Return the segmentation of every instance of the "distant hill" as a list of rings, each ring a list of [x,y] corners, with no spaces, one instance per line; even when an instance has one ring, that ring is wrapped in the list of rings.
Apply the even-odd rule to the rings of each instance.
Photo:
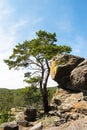
[[[20,107],[24,105],[24,99],[23,92],[24,88],[18,89],[12,89],[0,88],[0,99],[3,100],[4,103],[4,99],[5,101],[7,97],[8,98],[10,92],[10,96],[12,96],[13,100],[14,98],[12,105],[12,107],[19,107],[20,105]],[[49,103],[50,101],[51,100],[53,96],[56,91],[57,87],[48,87],[48,93],[49,97],[48,95],[49,99]],[[42,101],[39,102],[41,103]],[[39,99],[41,100],[43,99]],[[39,92],[39,89],[38,90]]]

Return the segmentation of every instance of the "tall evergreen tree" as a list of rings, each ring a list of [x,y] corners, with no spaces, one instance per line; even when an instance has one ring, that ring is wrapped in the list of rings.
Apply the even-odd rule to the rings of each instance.
[[[47,113],[48,113],[49,109],[48,100],[47,83],[50,72],[50,66],[49,68],[51,58],[57,54],[59,54],[65,52],[70,53],[71,49],[71,47],[63,45],[63,46],[55,44],[56,41],[57,43],[56,34],[57,33],[52,33],[54,34],[45,31],[39,30],[41,31],[36,32],[36,38],[29,41],[25,41],[21,44],[16,45],[11,56],[9,56],[9,58],[5,60],[4,59],[5,63],[9,66],[9,69],[13,69],[11,68],[17,69],[21,67],[23,67],[27,69],[27,73],[25,73],[26,81],[28,83],[34,82],[35,83],[39,83],[39,85],[43,101],[44,112]]]

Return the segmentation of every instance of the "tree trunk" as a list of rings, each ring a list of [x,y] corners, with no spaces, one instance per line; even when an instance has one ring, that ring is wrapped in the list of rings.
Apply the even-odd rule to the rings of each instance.
[[[43,100],[43,104],[44,112],[46,115],[49,111],[48,98],[48,94],[46,89],[43,93],[43,98],[42,96]]]
[[[44,77],[45,73],[44,69],[45,70],[42,65],[42,77],[40,83],[40,89],[42,96],[43,104],[44,112],[46,115],[49,111],[48,97],[47,84],[48,79],[50,71],[49,64],[48,66],[48,61],[46,59],[46,63],[48,71],[45,77],[44,79]],[[44,84],[43,81],[43,79],[44,80]]]

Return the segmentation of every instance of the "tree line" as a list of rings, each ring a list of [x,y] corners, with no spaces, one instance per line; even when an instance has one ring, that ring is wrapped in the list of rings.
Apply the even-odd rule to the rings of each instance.
[[[12,120],[11,115],[11,108],[15,108],[15,110],[21,109],[21,110],[28,105],[28,106],[38,109],[39,112],[39,109],[43,109],[42,103],[42,99],[41,94],[39,89],[33,86],[29,87],[27,87],[19,89],[14,90],[12,89],[13,90],[9,89],[11,90],[7,89],[0,89],[0,123],[7,122],[8,120]],[[49,87],[48,90],[49,100],[48,98],[49,102],[50,102],[52,98],[54,93],[55,93],[57,88],[55,87]]]

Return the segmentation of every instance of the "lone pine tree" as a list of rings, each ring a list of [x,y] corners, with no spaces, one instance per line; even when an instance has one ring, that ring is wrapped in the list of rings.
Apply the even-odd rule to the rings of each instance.
[[[4,60],[4,61],[9,67],[9,69],[13,69],[11,68],[17,69],[22,67],[27,69],[27,73],[25,73],[25,77],[27,78],[25,81],[30,84],[31,81],[35,83],[38,83],[42,97],[43,103],[44,113],[48,113],[49,110],[48,99],[47,82],[49,77],[50,71],[50,66],[49,68],[50,62],[52,57],[56,55],[64,52],[66,53],[70,53],[71,51],[71,47],[63,45],[61,46],[54,43],[57,42],[56,33],[52,33],[54,34],[45,31],[39,30],[41,31],[36,32],[36,38],[29,41],[27,41],[27,40],[22,43],[18,43],[13,50],[12,56],[11,54],[9,57],[9,58]]]

